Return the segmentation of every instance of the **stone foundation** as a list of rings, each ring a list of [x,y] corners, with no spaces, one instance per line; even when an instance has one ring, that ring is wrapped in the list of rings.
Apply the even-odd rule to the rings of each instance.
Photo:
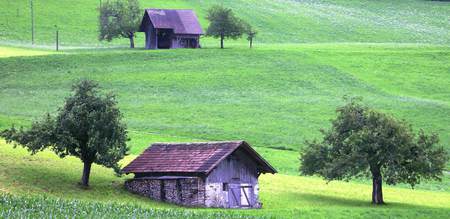
[[[131,179],[125,182],[125,188],[133,193],[148,197],[155,200],[167,202],[187,206],[205,206],[205,188],[204,183],[202,179],[197,177],[187,178],[178,178],[166,179],[162,177],[158,178],[137,178]]]
[[[205,206],[210,207],[223,208],[227,208],[228,206],[228,191],[224,191],[223,188],[223,183],[208,183],[206,186]]]

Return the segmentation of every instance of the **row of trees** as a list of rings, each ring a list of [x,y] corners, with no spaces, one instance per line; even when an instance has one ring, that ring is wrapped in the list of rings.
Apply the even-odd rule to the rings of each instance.
[[[372,200],[373,204],[383,204],[382,179],[385,178],[387,184],[408,183],[413,187],[423,179],[441,180],[442,173],[449,158],[443,147],[438,145],[439,139],[436,134],[428,135],[421,130],[418,134],[414,134],[410,125],[404,121],[398,120],[391,116],[380,112],[363,105],[359,99],[350,98],[344,106],[337,108],[337,118],[332,121],[331,129],[323,131],[323,139],[319,141],[306,142],[306,146],[301,152],[301,163],[300,172],[305,175],[320,175],[329,181],[334,180],[347,180],[358,177],[371,176],[373,183]],[[122,115],[119,110],[114,95],[110,94],[102,94],[97,83],[89,80],[82,80],[73,87],[73,95],[67,98],[63,106],[58,111],[56,116],[47,115],[41,120],[33,123],[28,130],[12,128],[0,132],[0,136],[11,142],[26,148],[33,154],[46,149],[51,149],[61,157],[71,155],[79,158],[84,165],[81,183],[82,187],[88,187],[91,165],[95,163],[113,169],[120,175],[120,167],[118,163],[128,153],[126,125],[122,121]]]
[[[141,21],[142,11],[140,8],[138,0],[115,0],[104,2],[99,9],[99,40],[111,41],[115,38],[128,38],[130,42],[130,48],[134,48],[134,42],[135,34],[138,30]],[[242,37],[245,33],[251,49],[257,32],[250,24],[239,18],[233,13],[232,9],[221,7],[223,6],[214,6],[209,9],[206,18],[210,23],[205,35],[220,39],[220,47],[224,49],[224,41],[226,38],[237,39]]]

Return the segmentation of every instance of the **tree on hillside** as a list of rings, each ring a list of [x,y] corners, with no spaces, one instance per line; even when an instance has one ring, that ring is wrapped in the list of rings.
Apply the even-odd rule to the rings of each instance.
[[[119,38],[121,37],[130,39],[130,48],[134,48],[134,41],[135,33],[138,29],[141,21],[141,11],[138,0],[113,0],[102,3],[99,9],[99,40],[105,40],[110,41],[115,38]]]
[[[390,116],[369,108],[361,104],[359,99],[351,98],[345,106],[337,108],[337,118],[333,120],[331,130],[322,131],[324,136],[322,141],[307,142],[307,146],[301,151],[301,173],[305,175],[319,175],[328,180],[348,180],[354,177],[371,176],[373,182],[372,203],[377,204],[383,204],[382,177],[390,185],[403,182],[409,184],[413,187],[423,179],[441,180],[442,172],[449,158],[443,148],[437,146],[439,140],[437,134],[427,135],[421,130],[417,135],[412,132],[411,126]]]
[[[246,23],[245,24],[245,32],[247,36],[247,40],[249,41],[249,47],[252,48],[253,42],[254,37],[256,36],[257,32],[250,24]]]
[[[55,152],[60,158],[70,155],[80,158],[84,165],[81,181],[81,186],[88,187],[92,162],[109,168],[113,168],[117,173],[121,173],[118,163],[126,154],[129,148],[126,145],[127,137],[126,126],[122,121],[122,115],[117,106],[117,102],[113,94],[103,95],[100,94],[98,84],[92,81],[86,80],[82,80],[73,87],[74,94],[67,98],[62,108],[59,109],[56,118],[47,114],[43,120],[33,122],[31,126],[28,130],[11,128],[1,132],[0,136],[4,137],[9,142],[13,142],[26,148],[33,154],[48,148]]]
[[[223,43],[224,39],[227,38],[236,39],[241,37],[245,29],[243,21],[234,15],[233,11],[231,9],[220,6],[212,6],[208,11],[206,19],[210,21],[210,25],[207,29],[206,34],[207,36],[211,36],[215,38],[220,38],[221,48],[224,48]]]

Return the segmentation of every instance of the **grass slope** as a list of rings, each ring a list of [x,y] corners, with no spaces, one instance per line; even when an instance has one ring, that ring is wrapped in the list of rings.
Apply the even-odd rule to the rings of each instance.
[[[450,44],[450,24],[447,19],[450,12],[450,4],[438,1],[406,0],[393,1],[387,0],[376,1],[364,0],[321,0],[317,1],[307,0],[226,0],[222,1],[184,0],[167,1],[163,0],[141,0],[142,8],[193,8],[199,16],[203,27],[207,28],[207,23],[204,18],[207,10],[211,5],[218,4],[233,8],[239,16],[255,26],[260,30],[256,41],[267,43],[334,42],[412,42]],[[97,8],[100,1],[80,0],[76,1],[68,0],[47,0],[34,2],[35,13],[36,39],[36,44],[53,44],[56,24],[60,30],[60,37],[62,45],[100,45],[97,39]],[[0,1],[0,44],[30,43],[31,39],[29,0]],[[127,40],[116,40],[115,44],[127,45]],[[218,43],[208,40],[203,43],[209,45]],[[143,41],[143,36],[139,35],[138,42]]]
[[[123,50],[62,53],[58,55],[4,58],[0,59],[0,74],[2,78],[0,98],[0,127],[6,128],[12,124],[29,124],[32,119],[38,118],[48,111],[53,113],[69,93],[71,84],[80,78],[90,78],[99,81],[104,88],[117,94],[119,103],[132,134],[132,153],[140,153],[148,144],[142,139],[148,133],[187,140],[221,140],[244,139],[258,147],[287,148],[295,150],[302,146],[304,141],[318,136],[320,128],[329,127],[329,120],[335,116],[334,109],[343,103],[342,95],[363,96],[368,104],[383,111],[407,120],[417,128],[423,128],[429,132],[434,131],[441,135],[443,145],[450,149],[450,116],[449,64],[450,54],[449,47],[434,47],[361,44],[318,45],[292,45],[283,47],[269,46],[252,50],[237,48],[222,50],[216,49],[157,51],[138,51]]]
[[[222,211],[214,209],[180,209],[175,206],[150,200],[130,194],[123,189],[123,178],[116,178],[110,170],[97,166],[93,167],[92,188],[84,191],[75,185],[81,174],[81,163],[73,157],[59,159],[48,151],[31,157],[22,149],[14,149],[0,140],[0,193],[14,194],[0,196],[0,217],[40,217],[72,215],[76,217],[105,217],[107,209],[113,209],[116,216],[128,217],[137,216],[210,217],[267,216],[292,218],[303,217],[380,218],[385,217],[428,218],[448,218],[450,210],[450,175],[446,173],[443,182],[425,182],[412,191],[405,185],[385,188],[385,198],[389,205],[375,208],[369,203],[371,184],[364,180],[326,183],[317,177],[298,177],[298,150],[305,140],[318,137],[320,128],[329,127],[329,120],[335,116],[334,109],[343,103],[342,95],[363,96],[366,104],[408,121],[418,128],[439,133],[444,146],[450,152],[450,62],[450,24],[448,20],[450,6],[447,2],[410,0],[391,1],[347,0],[271,0],[234,0],[214,1],[192,0],[142,0],[142,7],[169,8],[194,8],[204,28],[208,25],[204,17],[207,8],[218,2],[233,9],[236,13],[259,29],[256,48],[251,50],[247,49],[243,39],[233,43],[226,41],[226,50],[212,49],[217,46],[217,40],[204,38],[201,50],[174,50],[154,51],[115,49],[74,49],[58,52],[7,47],[0,47],[0,130],[13,124],[27,126],[46,112],[54,113],[70,93],[71,84],[82,77],[98,80],[105,90],[116,93],[130,131],[132,154],[122,162],[127,162],[153,142],[162,141],[197,141],[245,139],[277,168],[281,174],[261,176],[261,199],[264,203],[263,210],[235,211]],[[97,39],[97,1],[35,0],[36,28],[36,43],[45,48],[53,47],[55,24],[59,27],[63,48],[117,45],[127,46],[127,40],[116,40],[111,43],[99,43]],[[29,45],[30,37],[28,0],[0,1],[0,45]],[[79,206],[84,211],[72,211],[71,206]],[[168,208],[177,208],[172,211],[153,211]],[[34,198],[46,193],[50,198]],[[144,43],[140,35],[136,42]],[[36,211],[38,205],[43,211]]]
[[[2,196],[0,200],[0,216],[5,215],[13,205],[15,210],[10,215],[49,215],[52,211],[54,215],[67,216],[81,214],[92,217],[108,215],[107,210],[113,208],[112,212],[122,215],[142,214],[145,209],[157,209],[178,208],[177,206],[153,201],[127,192],[123,187],[124,178],[116,178],[111,170],[94,165],[92,173],[91,189],[85,190],[78,187],[76,183],[81,175],[82,165],[78,159],[71,157],[60,159],[50,152],[42,152],[30,157],[23,148],[14,149],[0,140],[0,191],[21,197],[30,195],[34,196],[44,194],[51,199],[33,198],[22,198],[18,199]],[[238,215],[275,217],[279,218],[316,217],[372,217],[379,218],[388,216],[393,217],[445,218],[450,210],[450,191],[434,191],[418,189],[414,190],[385,186],[384,191],[388,205],[381,207],[375,207],[370,204],[371,185],[358,183],[332,182],[328,183],[315,177],[302,177],[277,174],[275,175],[261,175],[260,180],[260,193],[263,204],[263,210],[233,210],[195,209],[195,213],[190,210],[184,213],[187,217],[192,214],[216,214],[215,217],[230,217],[234,218]],[[180,210],[175,209],[168,211],[167,216],[173,214],[178,215]],[[73,212],[71,206],[75,203],[81,211]],[[55,201],[53,197],[63,197],[63,201]],[[133,157],[128,157],[123,163],[129,162]],[[40,206],[39,211],[35,211],[36,206]],[[126,206],[116,208],[117,204]],[[73,198],[81,201],[72,202]],[[157,214],[161,211],[152,212]]]

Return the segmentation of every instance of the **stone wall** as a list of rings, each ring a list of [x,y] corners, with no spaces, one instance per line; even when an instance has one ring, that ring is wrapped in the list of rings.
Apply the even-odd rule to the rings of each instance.
[[[228,191],[224,191],[223,187],[223,183],[207,183],[205,189],[206,189],[205,198],[205,206],[208,207],[227,208],[228,206]]]
[[[136,194],[142,195],[153,199],[160,200],[161,196],[161,183],[159,180],[143,179],[139,180],[131,179],[132,180],[127,180],[125,183],[125,188],[130,191]]]
[[[229,208],[228,190],[223,188],[223,183],[206,183],[200,178],[195,177],[191,178],[167,179],[143,178],[136,178],[125,181],[125,188],[132,192],[152,199],[186,206],[210,207],[225,208]],[[259,201],[259,187],[257,183],[253,185],[251,199],[252,197],[252,206],[249,208],[260,208],[263,206]],[[241,184],[245,186],[249,184]]]
[[[139,178],[131,179],[125,182],[125,188],[132,192],[155,200],[168,202],[171,203],[188,206],[205,206],[205,188],[203,179],[194,177],[196,178],[163,179]]]

